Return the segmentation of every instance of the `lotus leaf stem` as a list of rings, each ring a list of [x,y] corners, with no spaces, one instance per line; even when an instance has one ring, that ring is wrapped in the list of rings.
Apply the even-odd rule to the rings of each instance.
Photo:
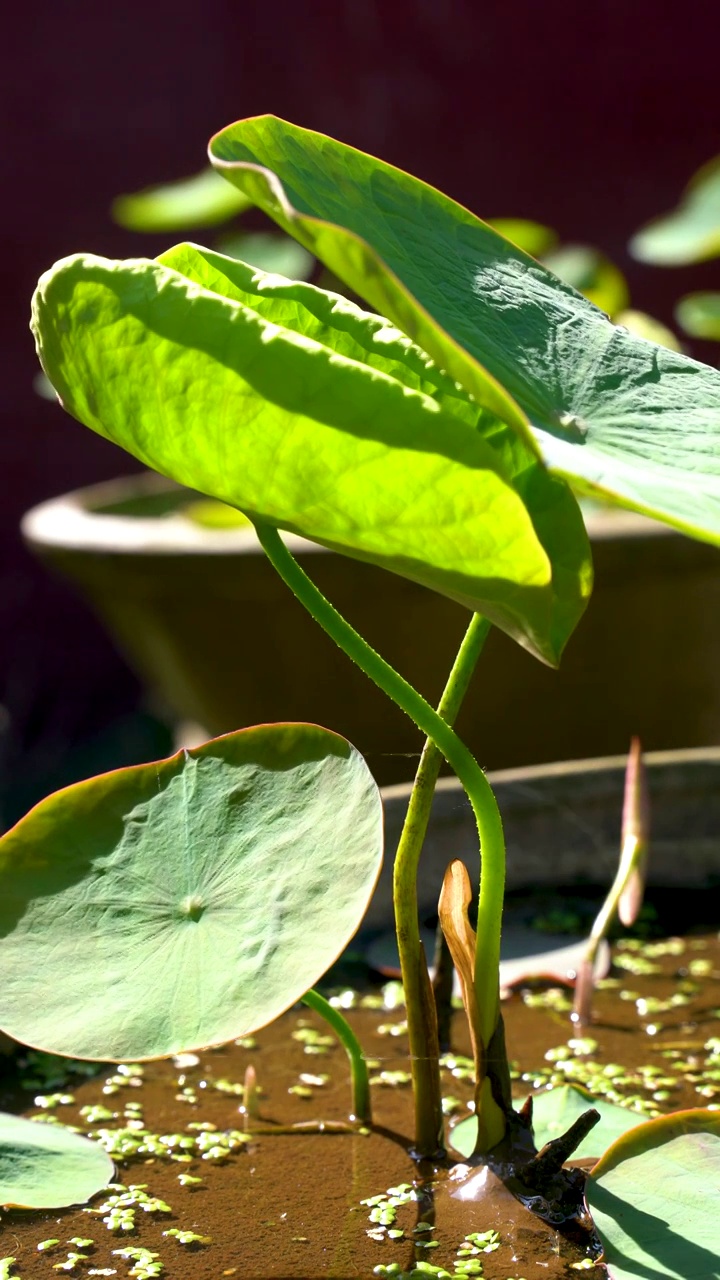
[[[372,1124],[372,1110],[368,1068],[360,1043],[344,1016],[334,1007],[317,990],[311,989],[302,998],[302,1002],[324,1019],[335,1033],[345,1049],[349,1060],[351,1071],[352,1104],[353,1118],[364,1124]]]
[[[482,854],[478,909],[475,981],[483,1043],[488,1046],[499,1020],[499,973],[501,921],[505,879],[505,850],[501,819],[494,794],[481,767],[445,719],[402,676],[373,649],[338,612],[305,573],[284,544],[276,528],[259,522],[256,527],[258,538],[270,562],[301,603],[345,653],[409,716],[452,767],[468,796],[475,815]],[[430,1115],[423,1101],[423,1117],[416,1133],[417,1154],[435,1156],[439,1145],[434,1106]],[[423,1044],[422,1059],[436,1054],[436,1044],[428,1054],[427,1027],[435,1012],[410,1003],[417,999],[419,991],[406,992],[409,1024],[414,1017]],[[460,671],[472,673],[474,644],[470,642],[460,664]],[[417,958],[410,958],[411,971],[417,972],[425,955],[403,942],[407,956],[413,949]],[[408,883],[403,870],[403,893]],[[412,849],[417,836],[410,837]]]

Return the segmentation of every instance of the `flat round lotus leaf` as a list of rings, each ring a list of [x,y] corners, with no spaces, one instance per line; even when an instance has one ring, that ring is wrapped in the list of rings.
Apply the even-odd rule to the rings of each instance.
[[[603,1246],[604,1258],[611,1280],[716,1280],[720,1275],[720,1234],[717,1215],[717,1190],[720,1183],[720,1114],[703,1108],[655,1119],[617,1140],[592,1171],[586,1185],[586,1199]]]
[[[106,1186],[113,1176],[114,1168],[112,1160],[100,1146],[60,1125],[43,1124],[5,1113],[0,1113],[0,1205],[30,1209],[57,1208],[84,1203]]]
[[[359,926],[379,874],[382,857],[382,808],[378,790],[360,754],[343,738],[313,725],[290,724],[255,727],[222,737],[162,761],[102,775],[55,793],[38,805],[0,841],[0,1026],[20,1041],[58,1053],[93,1059],[131,1060],[158,1057],[231,1040],[269,1023],[299,998],[329,967]]]
[[[645,1123],[644,1117],[628,1108],[615,1105],[593,1097],[586,1089],[573,1085],[564,1085],[533,1095],[533,1130],[538,1151],[548,1142],[562,1136],[580,1116],[592,1108],[600,1112],[601,1119],[573,1153],[572,1159],[596,1158],[621,1135]],[[466,1158],[473,1152],[477,1126],[475,1117],[471,1116],[454,1127],[451,1133],[451,1146]]]

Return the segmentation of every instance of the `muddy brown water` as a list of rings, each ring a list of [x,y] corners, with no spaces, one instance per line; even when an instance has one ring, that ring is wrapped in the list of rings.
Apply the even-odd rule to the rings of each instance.
[[[134,1230],[111,1229],[99,1208],[114,1191],[99,1195],[89,1207],[47,1212],[3,1212],[0,1255],[17,1259],[9,1275],[34,1280],[63,1276],[161,1277],[165,1280],[249,1280],[271,1277],[365,1280],[379,1266],[397,1263],[407,1272],[422,1258],[453,1273],[459,1247],[470,1232],[498,1232],[468,1256],[480,1264],[485,1280],[577,1277],[588,1254],[587,1241],[570,1240],[519,1204],[501,1184],[473,1173],[470,1199],[461,1198],[461,1183],[440,1177],[432,1191],[420,1185],[418,1168],[408,1156],[412,1113],[402,1007],[375,1009],[356,1006],[347,1013],[373,1062],[373,1132],[312,1131],[317,1122],[343,1123],[350,1109],[348,1061],[339,1045],[312,1042],[314,1031],[325,1038],[328,1028],[300,1007],[253,1039],[196,1055],[198,1061],[166,1060],[126,1071],[108,1066],[92,1079],[71,1075],[62,1084],[52,1078],[52,1068],[31,1058],[16,1080],[8,1069],[0,1102],[7,1109],[53,1118],[87,1132],[108,1131],[117,1146],[119,1129],[138,1151],[117,1163],[117,1182],[127,1188],[140,1185],[166,1207],[147,1212],[134,1205]],[[720,1104],[720,943],[714,934],[620,950],[607,987],[597,995],[594,1021],[577,1048],[561,988],[520,992],[502,1006],[518,1096],[547,1085],[551,1077],[612,1088],[645,1113]],[[393,1240],[370,1221],[371,1207],[360,1203],[403,1184],[417,1186],[419,1197],[397,1206]],[[256,1136],[243,1137],[242,1084],[249,1064],[254,1066],[261,1092]],[[465,1115],[473,1087],[462,1064],[443,1067],[443,1093],[455,1101],[457,1118]],[[452,1049],[461,1056],[469,1051],[462,1013],[455,1014]],[[155,1269],[142,1270],[142,1259],[118,1255],[116,1250],[149,1249]],[[189,1231],[203,1238],[184,1245],[166,1231]],[[67,1243],[74,1237],[93,1242],[80,1248]],[[59,1243],[41,1251],[37,1245],[50,1239]],[[413,1231],[421,1219],[434,1229]],[[82,1255],[69,1267],[72,1252]]]

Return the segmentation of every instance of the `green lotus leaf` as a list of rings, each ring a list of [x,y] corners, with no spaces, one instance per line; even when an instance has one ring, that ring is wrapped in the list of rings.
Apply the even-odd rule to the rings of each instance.
[[[184,231],[192,227],[208,227],[224,223],[249,207],[250,200],[236,189],[221,181],[210,166],[195,175],[175,182],[147,188],[142,191],[117,197],[112,206],[112,215],[115,221],[129,230],[148,233]]]
[[[91,1059],[146,1059],[224,1042],[266,1025],[303,995],[333,962],[359,926],[379,873],[382,857],[382,812],[379,792],[360,754],[342,738],[316,726],[287,724],[247,728],[158,762],[102,775],[59,791],[39,804],[0,840],[0,1027],[23,1042],[53,1052]]]
[[[379,311],[388,316],[480,403],[515,429],[556,474],[564,476],[579,490],[649,514],[708,541],[720,541],[720,372],[637,337],[615,325],[583,297],[454,201],[402,171],[324,136],[266,115],[232,125],[214,137],[209,150],[213,165]]]
[[[680,266],[704,261],[720,255],[720,156],[703,165],[690,181],[683,194],[677,209],[666,215],[653,219],[632,238],[629,247],[633,256],[641,261],[662,266]]]
[[[606,1148],[624,1133],[644,1123],[644,1118],[628,1108],[615,1105],[595,1097],[582,1087],[571,1085],[563,1085],[533,1095],[533,1130],[537,1148],[541,1149],[546,1143],[563,1135],[577,1119],[591,1108],[598,1110],[601,1118],[573,1154],[572,1158],[598,1157]],[[477,1127],[475,1115],[459,1122],[452,1130],[450,1138],[453,1148],[467,1158],[474,1150]]]
[[[720,341],[720,292],[697,292],[685,296],[678,303],[675,310],[676,319],[685,332],[693,337]]]
[[[0,1113],[0,1205],[28,1209],[58,1208],[85,1203],[112,1180],[114,1164],[103,1148],[63,1126],[40,1123],[6,1113]]]
[[[538,258],[553,248],[557,242],[557,233],[548,227],[526,219],[514,218],[493,218],[487,220],[488,224],[506,238],[511,241],[526,253]]]
[[[625,277],[613,263],[597,250],[589,246],[572,244],[564,244],[543,255],[543,263],[563,281],[581,293],[611,318],[628,306],[629,292]]]
[[[43,366],[70,413],[154,469],[262,520],[414,579],[485,615],[547,662],[555,664],[587,601],[591,584],[589,549],[577,505],[564,484],[546,474],[529,449],[497,418],[479,408],[461,388],[389,322],[319,288],[265,274],[235,260],[192,246],[179,246],[155,261],[116,263],[90,256],[65,259],[41,280],[34,301],[34,328]]]
[[[717,1280],[720,1275],[720,1240],[716,1208],[716,1191],[720,1181],[720,1115],[716,1112],[700,1109],[672,1114],[646,1123],[616,1141],[592,1170],[585,1188],[586,1199],[604,1249],[603,1259],[613,1280]]]

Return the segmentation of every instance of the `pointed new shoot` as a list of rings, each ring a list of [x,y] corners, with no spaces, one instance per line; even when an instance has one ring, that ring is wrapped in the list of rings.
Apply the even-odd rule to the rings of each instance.
[[[591,1019],[595,966],[599,947],[617,913],[625,926],[634,923],[641,905],[644,891],[648,838],[648,805],[647,786],[639,738],[633,737],[626,772],[622,826],[622,839],[620,859],[614,882],[592,927],[585,958],[578,971],[571,1020],[580,1025],[587,1025]]]
[[[618,902],[618,915],[623,925],[630,927],[637,919],[644,895],[649,831],[649,800],[646,771],[643,760],[640,738],[633,737],[627,764],[622,825],[621,860],[629,868],[628,877]]]
[[[468,918],[468,908],[473,897],[468,871],[462,861],[456,859],[447,867],[438,905],[440,924],[459,976],[463,1002],[468,1022],[475,1072],[475,1111],[478,1123],[478,1131],[475,1152],[487,1152],[503,1138],[505,1131],[505,1117],[493,1096],[486,1069],[486,1050],[481,1033],[481,1013],[478,1005],[474,979],[476,936]]]

